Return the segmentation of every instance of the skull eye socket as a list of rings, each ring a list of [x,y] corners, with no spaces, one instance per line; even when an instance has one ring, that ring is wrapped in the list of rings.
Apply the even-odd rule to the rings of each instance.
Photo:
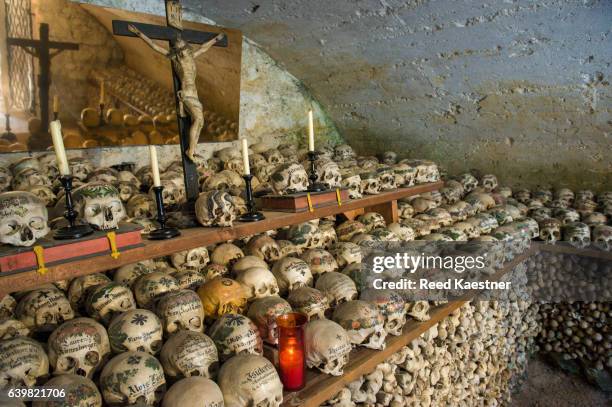
[[[20,225],[15,221],[9,221],[11,222],[3,223],[0,227],[0,233],[3,235],[11,235],[17,233],[20,229]]]
[[[91,205],[86,207],[85,212],[85,216],[89,217],[93,217],[96,216],[101,213],[101,209],[100,205],[96,204],[95,205]]]
[[[35,217],[30,220],[29,225],[32,228],[36,230],[42,230],[46,227],[46,223],[44,219],[41,217]]]

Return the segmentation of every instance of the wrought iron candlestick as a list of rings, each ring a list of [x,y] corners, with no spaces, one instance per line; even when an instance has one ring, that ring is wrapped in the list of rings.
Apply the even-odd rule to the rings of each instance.
[[[253,175],[247,174],[243,176],[246,183],[246,203],[248,212],[239,218],[240,221],[249,222],[262,221],[260,220],[266,219],[264,215],[256,210],[253,194],[251,180],[252,182]]]
[[[10,120],[10,114],[6,113],[5,116],[5,126],[6,130],[0,137],[9,141],[16,141],[16,135],[11,131]]]
[[[318,175],[317,175],[315,163],[316,159],[317,159],[318,153],[314,151],[308,151],[308,160],[310,161],[309,182],[308,192],[319,192],[324,191],[327,189],[324,184],[317,182]]]
[[[159,240],[170,239],[176,237],[180,235],[180,231],[176,228],[170,227],[166,227],[166,219],[165,212],[163,204],[163,197],[162,193],[164,186],[154,186],[153,189],[155,196],[156,200],[157,212],[157,220],[161,228],[154,230],[149,233],[149,239],[154,240]]]
[[[73,177],[70,175],[64,175],[59,178],[65,192],[65,205],[66,211],[64,212],[64,216],[69,222],[70,225],[57,230],[54,235],[55,239],[60,240],[77,239],[92,234],[93,230],[89,224],[78,225],[74,224],[78,215],[74,209],[71,192],[72,190],[72,183]]]

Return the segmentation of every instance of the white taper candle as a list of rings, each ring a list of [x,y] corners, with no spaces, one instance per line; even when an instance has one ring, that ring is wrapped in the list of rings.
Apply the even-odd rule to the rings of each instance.
[[[250,166],[249,161],[248,146],[247,139],[243,137],[242,142],[242,152],[244,171],[244,175],[249,175],[250,173]]]
[[[55,120],[50,123],[50,129],[57,162],[58,168],[60,175],[70,175],[70,170],[63,141],[61,129],[61,124],[59,120]]]
[[[151,168],[153,179],[153,183],[155,187],[157,187],[161,186],[161,185],[158,160],[157,155],[156,146],[150,144],[149,148],[150,154]]]
[[[311,109],[308,113],[309,129],[309,151],[314,151],[314,130],[313,113]]]

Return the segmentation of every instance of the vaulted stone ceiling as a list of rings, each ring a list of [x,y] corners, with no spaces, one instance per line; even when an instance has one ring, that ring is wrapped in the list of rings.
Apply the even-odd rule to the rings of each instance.
[[[241,30],[301,81],[324,106],[346,139],[361,153],[377,153],[392,149],[403,155],[428,157],[441,162],[454,172],[473,168],[495,173],[503,179],[534,184],[543,180],[559,184],[574,185],[588,183],[597,188],[612,187],[612,163],[608,156],[612,147],[611,102],[609,82],[612,58],[611,24],[612,2],[605,0],[566,1],[560,0],[529,1],[525,0],[326,0],[183,0],[186,11]],[[163,12],[161,0],[95,1],[121,7],[128,3],[131,8],[153,9]]]

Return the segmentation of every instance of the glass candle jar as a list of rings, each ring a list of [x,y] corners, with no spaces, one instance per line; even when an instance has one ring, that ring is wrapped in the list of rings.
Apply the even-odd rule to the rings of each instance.
[[[277,322],[279,338],[279,343],[278,347],[279,353],[279,363],[280,377],[285,389],[289,391],[295,391],[303,388],[305,384],[305,358],[304,335],[304,326],[307,322],[307,318],[304,314],[296,313],[289,313],[277,317]]]

